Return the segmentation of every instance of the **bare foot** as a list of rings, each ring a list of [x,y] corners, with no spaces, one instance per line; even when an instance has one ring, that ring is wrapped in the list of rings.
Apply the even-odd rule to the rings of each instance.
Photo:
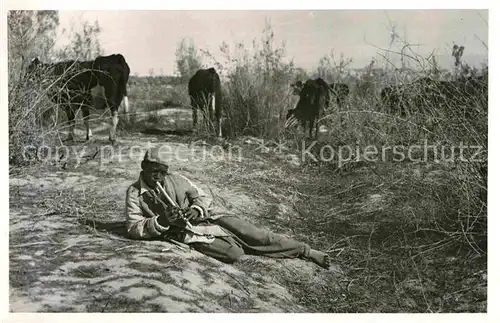
[[[326,269],[329,269],[330,265],[330,260],[329,255],[320,251],[313,249],[311,249],[309,257],[309,259],[318,265]]]

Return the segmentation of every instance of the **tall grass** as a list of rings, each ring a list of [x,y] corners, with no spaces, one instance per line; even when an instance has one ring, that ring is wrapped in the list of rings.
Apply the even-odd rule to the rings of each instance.
[[[30,81],[25,73],[18,74],[19,70],[9,64],[9,101],[8,105],[9,113],[9,160],[10,164],[19,165],[26,165],[28,160],[33,161],[37,159],[36,152],[45,141],[46,136],[61,127],[58,123],[60,121],[58,108],[49,100],[53,88],[56,83],[54,79],[46,78],[44,83]]]
[[[320,137],[317,153],[322,144],[333,146],[347,145],[351,148],[373,146],[379,148],[378,162],[372,162],[352,156],[350,161],[343,163],[352,167],[338,172],[339,164],[326,162],[316,166],[305,163],[299,172],[290,171],[286,178],[301,178],[302,185],[292,187],[290,181],[245,175],[238,184],[250,185],[254,194],[265,199],[269,192],[294,192],[300,216],[293,220],[277,221],[282,227],[293,227],[295,235],[316,245],[345,252],[338,259],[346,268],[354,286],[346,292],[348,299],[332,302],[331,293],[336,292],[335,285],[325,290],[323,286],[287,281],[287,286],[294,289],[308,308],[320,311],[483,311],[484,276],[476,273],[486,273],[487,235],[487,79],[482,91],[473,91],[477,86],[468,89],[459,83],[450,83],[452,88],[436,90],[434,83],[441,80],[454,81],[453,74],[443,73],[437,66],[429,67],[421,57],[405,54],[407,59],[418,62],[413,68],[399,70],[375,69],[371,63],[357,79],[335,71],[324,71],[326,75],[338,75],[334,81],[350,84],[349,106],[342,110],[332,101],[322,122],[330,131]],[[285,47],[274,47],[272,30],[266,28],[259,46],[255,41],[251,49],[237,43],[233,53],[225,43],[220,49],[225,56],[224,62],[213,61],[217,70],[223,74],[224,109],[227,133],[233,137],[249,135],[270,139],[285,139],[292,150],[299,154],[306,134],[285,132],[283,119],[286,110],[294,107],[297,98],[292,95],[288,85],[296,81],[292,62],[284,59]],[[406,115],[399,115],[388,110],[380,100],[380,89],[393,84],[406,84],[409,101],[405,107]],[[397,160],[389,153],[385,160],[380,160],[380,148],[399,146],[407,157],[411,151],[414,160]],[[465,150],[463,156],[457,155],[461,145],[481,147],[480,154],[471,159],[477,149]],[[481,286],[476,293],[469,292],[474,285]],[[423,82],[423,77],[428,77],[435,82]],[[454,151],[455,159],[449,158]]]
[[[59,23],[58,11],[19,11],[9,11],[8,22],[8,42],[9,50],[8,54],[9,136],[9,164],[17,166],[24,165],[31,161],[37,161],[36,153],[46,140],[53,139],[60,140],[59,131],[67,129],[65,112],[50,100],[60,90],[61,80],[68,75],[61,75],[57,77],[50,75],[45,75],[41,78],[29,78],[27,74],[27,68],[31,58],[38,57],[45,62],[58,61],[69,58],[67,54],[73,58],[82,59],[97,55],[100,51],[98,35],[101,30],[85,23],[83,32],[72,33],[72,42],[64,48],[54,48],[57,39],[56,28]]]
[[[224,58],[222,62],[216,60],[211,53],[205,52],[206,56],[212,59],[213,63],[217,70],[223,77],[222,101],[225,118],[223,131],[230,137],[236,137],[244,135],[258,136],[265,138],[271,138],[279,136],[282,132],[286,110],[292,108],[296,99],[291,94],[290,86],[295,72],[293,62],[286,61],[285,56],[286,52],[283,46],[276,46],[273,31],[267,24],[260,41],[254,40],[251,48],[247,48],[241,43],[236,44],[232,53],[229,45],[225,43],[221,45],[221,51]]]

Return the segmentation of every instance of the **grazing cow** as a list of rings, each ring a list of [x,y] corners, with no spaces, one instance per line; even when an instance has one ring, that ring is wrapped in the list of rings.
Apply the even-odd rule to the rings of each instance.
[[[477,113],[481,113],[481,111],[487,111],[488,103],[488,80],[483,75],[478,77],[472,77],[456,80],[457,81],[440,82],[439,92],[441,100],[440,104],[450,107],[455,111],[459,110],[463,117],[468,119],[473,118]]]
[[[109,139],[113,144],[116,140],[116,127],[118,123],[118,108],[124,100],[125,110],[128,116],[128,101],[126,88],[130,72],[130,68],[121,54],[105,56],[100,56],[90,61],[81,61],[71,60],[50,64],[43,63],[37,58],[33,59],[27,70],[31,79],[42,77],[42,82],[52,79],[53,83],[47,88],[50,99],[64,109],[67,115],[70,126],[68,141],[74,141],[75,117],[77,110],[81,108],[86,131],[86,140],[91,140],[92,134],[89,123],[90,107],[100,91],[104,90],[104,101],[111,111],[112,117],[112,127],[110,128]]]
[[[201,109],[206,121],[207,111],[210,122],[213,122],[215,117],[216,136],[222,137],[221,122],[222,115],[221,96],[221,82],[219,76],[214,68],[209,68],[207,69],[200,69],[193,75],[189,81],[188,88],[188,92],[190,97],[193,114],[193,128],[196,128],[198,117],[198,110]]]
[[[321,86],[326,92],[326,107],[328,107],[330,102],[330,87],[327,82],[326,82],[321,78],[317,78],[315,79],[310,79],[315,81],[317,85]],[[296,83],[289,85],[292,87],[294,95],[298,95],[300,98],[300,94],[306,83],[305,83],[301,81],[297,81]]]
[[[115,98],[114,102],[117,108],[121,105],[122,99],[124,103],[125,113],[126,118],[129,119],[129,108],[127,86],[130,74],[130,68],[122,54],[113,54],[108,56],[98,56],[94,61],[94,69],[105,71],[110,74],[111,78],[114,82],[113,86],[108,87],[115,90]],[[111,93],[108,97],[112,97]],[[111,80],[108,77],[107,80]]]
[[[444,109],[450,113],[454,114],[458,111],[462,111],[463,115],[468,118],[472,116],[472,111],[474,111],[474,107],[479,105],[487,106],[487,80],[481,77],[468,78],[451,81],[437,81],[427,77],[423,77],[409,84],[386,87],[381,92],[381,98],[386,107],[392,112],[404,115],[411,110],[418,112],[424,115],[429,115]]]
[[[329,96],[328,95],[328,85],[321,78],[314,80],[310,79],[303,84],[299,94],[300,98],[295,109],[289,109],[286,118],[286,127],[291,126],[296,121],[301,122],[305,132],[307,130],[306,125],[309,121],[309,136],[312,137],[312,130],[315,126],[315,138],[317,138],[319,129],[319,119],[326,109],[328,105]]]
[[[320,85],[324,87],[327,92],[327,97],[326,101],[327,103],[327,107],[329,107],[331,98],[335,98],[337,105],[341,108],[344,106],[347,98],[349,96],[350,90],[348,85],[344,83],[334,83],[336,82],[330,84],[326,83],[323,79],[319,78],[317,80]],[[293,88],[293,94],[298,95],[300,94],[300,92],[304,85],[303,81],[298,81],[290,86]]]
[[[434,93],[433,90],[436,84],[433,80],[427,77],[424,77],[416,80],[409,84],[391,85],[382,89],[380,95],[381,101],[386,108],[388,113],[391,113],[403,117],[412,112],[420,112],[424,113],[427,105],[429,104],[431,97],[430,95]]]

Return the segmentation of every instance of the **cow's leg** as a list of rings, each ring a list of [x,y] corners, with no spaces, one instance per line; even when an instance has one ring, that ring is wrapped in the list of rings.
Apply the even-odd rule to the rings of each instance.
[[[70,104],[68,104],[64,106],[65,111],[68,119],[69,129],[67,140],[68,141],[74,141],[75,137],[75,112],[72,105]]]
[[[215,105],[216,101],[215,99],[215,95],[216,94],[213,93],[209,94],[209,105],[210,103],[209,110],[209,116],[211,120],[212,120],[215,114]]]
[[[217,135],[219,138],[222,137],[221,124],[221,118],[219,115],[216,119]]]
[[[219,138],[222,137],[221,115],[220,106],[220,102],[217,102],[217,99],[215,94],[213,94],[212,97],[212,109],[214,116],[215,114],[216,128],[216,134]]]
[[[316,117],[314,117],[311,121],[311,131],[314,126],[315,131],[314,138],[315,139],[319,138],[318,137],[319,129],[319,116]]]
[[[192,119],[193,131],[195,131],[197,126],[198,118],[197,113],[198,105],[198,101],[196,97],[192,95],[191,96],[191,101],[192,115]]]
[[[195,132],[197,125],[198,114],[197,111],[198,109],[196,107],[192,107],[192,117],[193,129]]]
[[[339,95],[338,94],[336,99],[339,111],[340,125],[343,125],[344,121],[343,114],[344,113],[343,106],[344,108],[343,102]],[[349,117],[348,113],[347,116],[348,117]]]
[[[319,129],[319,117],[318,117],[314,119],[315,127],[315,139],[319,138],[318,137]]]
[[[91,140],[92,136],[92,132],[90,128],[90,110],[88,106],[84,106],[83,108],[82,106],[82,112],[84,124],[86,128],[86,140],[89,141]]]
[[[215,128],[216,135],[218,135],[218,130],[217,125],[214,124],[215,118],[215,94],[213,93],[211,93],[208,95],[209,99],[209,105],[208,109],[209,113],[209,129],[213,129]]]
[[[116,141],[116,130],[118,123],[119,119],[118,118],[118,111],[117,107],[112,107],[111,110],[111,125],[109,135],[109,139],[112,144],[114,144]]]
[[[106,97],[107,104],[111,112],[111,125],[109,131],[109,140],[113,145],[116,141],[116,129],[119,121],[118,117],[119,103],[119,95],[113,81],[108,81],[107,79],[107,84],[104,85]]]
[[[129,104],[128,97],[124,95],[122,103],[124,107],[125,120],[128,122],[126,123],[130,122],[129,109]]]

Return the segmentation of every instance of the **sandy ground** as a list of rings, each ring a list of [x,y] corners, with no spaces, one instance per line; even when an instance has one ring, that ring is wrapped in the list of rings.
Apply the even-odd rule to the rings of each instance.
[[[94,142],[70,147],[68,159],[58,164],[50,164],[10,176],[10,311],[15,312],[232,312],[304,312],[290,293],[273,278],[280,269],[319,279],[317,266],[298,260],[276,260],[246,256],[239,262],[259,262],[270,270],[256,272],[244,271],[233,265],[227,265],[192,250],[184,250],[167,242],[129,240],[123,233],[125,190],[136,180],[140,170],[140,161],[147,147],[164,143],[172,148],[171,169],[189,177],[207,193],[211,192],[220,198],[213,198],[216,208],[235,211],[239,209],[251,210],[259,207],[245,192],[236,188],[217,187],[211,181],[206,170],[219,168],[216,158],[200,158],[202,147],[194,147],[170,140],[168,136],[138,135],[120,136],[118,145],[113,150],[107,141],[106,127],[94,124]],[[176,117],[189,118],[190,111],[169,109]],[[84,133],[80,130],[77,135],[84,139]],[[227,202],[217,206],[218,200]]]

